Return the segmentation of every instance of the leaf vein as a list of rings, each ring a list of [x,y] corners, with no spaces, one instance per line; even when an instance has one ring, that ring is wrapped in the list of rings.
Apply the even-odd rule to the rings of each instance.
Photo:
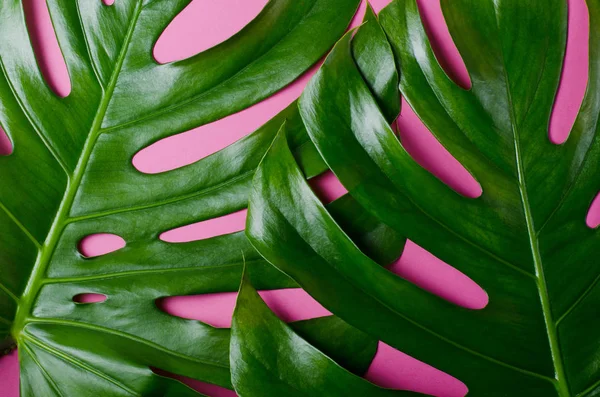
[[[33,361],[40,370],[45,379],[46,379],[52,388],[59,396],[64,397],[63,393],[61,392],[56,383],[41,364],[38,359],[34,352],[25,344],[24,343],[23,347],[27,352]]]
[[[137,396],[141,396],[117,380],[94,367],[87,364],[77,359],[59,351],[43,342],[39,339],[34,337],[32,334],[27,333],[27,334],[22,335],[28,340],[42,349],[56,357],[68,362],[73,365],[91,373],[122,389],[132,395]]]
[[[41,248],[41,244],[23,224],[0,200],[0,209],[2,209],[7,215],[16,225],[39,250]]]
[[[201,364],[214,366],[216,367],[229,369],[229,367],[219,363],[206,360],[201,360],[195,357],[182,354],[168,349],[148,340],[121,331],[95,325],[83,323],[75,321],[48,318],[44,319],[32,318],[28,321],[32,323],[44,324],[44,323],[64,326],[66,327],[70,326],[76,328],[81,328],[117,336],[138,343],[148,346],[154,349],[182,359],[187,360]]]

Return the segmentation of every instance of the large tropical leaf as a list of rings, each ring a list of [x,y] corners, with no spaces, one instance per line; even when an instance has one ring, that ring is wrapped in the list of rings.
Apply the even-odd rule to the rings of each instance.
[[[54,28],[71,77],[72,92],[67,98],[57,98],[42,79],[28,35],[21,0],[7,0],[0,3],[0,124],[12,141],[14,153],[0,159],[0,347],[19,345],[22,396],[44,396],[188,394],[193,391],[151,372],[151,367],[229,387],[229,330],[170,316],[157,308],[156,300],[165,296],[237,291],[245,255],[253,284],[262,289],[297,287],[296,283],[266,263],[248,243],[242,232],[184,244],[171,244],[158,239],[162,231],[230,213],[246,207],[249,183],[255,168],[285,119],[298,157],[309,177],[327,169],[306,134],[295,103],[254,133],[224,150],[186,167],[156,175],[142,174],[130,162],[136,152],[159,139],[211,122],[249,106],[287,85],[324,55],[345,30],[358,5],[358,0],[272,0],[254,21],[227,42],[186,60],[159,66],[152,58],[152,47],[165,27],[189,0],[120,0],[108,8],[99,1],[48,0]],[[355,241],[383,265],[400,254],[404,238],[376,221],[348,196],[330,205],[339,222],[353,230]],[[330,327],[330,334],[323,331],[330,323],[316,320],[297,325],[309,340],[359,374],[366,368],[371,357],[340,345],[339,340],[348,330],[342,326]],[[86,259],[77,249],[82,238],[93,233],[115,233],[127,241],[124,249],[102,256]],[[378,78],[369,86],[381,100],[397,94],[395,86],[374,74],[365,61],[363,75]],[[394,62],[380,27],[375,32],[384,45],[356,47],[359,54],[389,50],[383,59]],[[102,303],[80,304],[73,298],[84,293],[104,294],[108,298]],[[387,79],[398,79],[393,67],[387,66]],[[374,340],[354,339],[347,342],[363,346]],[[391,115],[399,105],[386,99]]]
[[[230,355],[232,379],[236,392],[240,397],[253,396],[329,396],[333,397],[342,396],[416,396],[421,394],[380,388],[347,371],[330,358],[310,344],[274,315],[256,292],[247,277],[243,277],[233,318]],[[351,338],[359,331],[351,328],[345,337]]]
[[[374,263],[353,243],[307,187],[280,134],[257,171],[251,198],[247,232],[253,244],[267,260],[289,275],[333,313],[379,339],[464,381],[473,396],[594,396],[600,392],[600,339],[598,332],[600,242],[598,232],[586,226],[585,219],[591,201],[600,188],[598,117],[600,113],[599,84],[599,31],[593,28],[600,19],[600,2],[588,1],[590,16],[590,79],[585,99],[568,142],[557,147],[548,140],[549,120],[560,76],[566,40],[567,4],[562,0],[449,0],[441,2],[449,27],[471,75],[472,89],[459,88],[441,69],[430,46],[414,0],[396,0],[379,15],[402,71],[400,87],[409,104],[444,146],[470,171],[484,189],[481,197],[473,199],[459,195],[418,165],[397,139],[352,58],[349,34],[340,42],[304,92],[299,106],[307,131],[324,159],[358,203],[380,220],[470,277],[488,292],[490,304],[482,310],[464,309],[422,290]]]

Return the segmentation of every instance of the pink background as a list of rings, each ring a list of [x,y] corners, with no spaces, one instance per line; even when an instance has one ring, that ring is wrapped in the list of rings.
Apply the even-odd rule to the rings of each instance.
[[[132,160],[140,172],[157,173],[180,167],[210,155],[253,131],[297,98],[315,70],[314,67],[296,82],[275,95],[251,108],[216,122],[161,141],[139,152]],[[193,0],[166,30],[155,46],[154,57],[161,63],[183,59],[207,49],[225,40],[252,20],[268,0]],[[555,143],[562,143],[567,137],[581,103],[587,83],[588,45],[588,18],[585,0],[569,0],[569,38],[563,76],[551,121],[549,137]],[[486,292],[463,274],[434,257],[417,245],[409,242],[402,256],[388,268],[425,289],[457,304],[475,310],[485,307],[487,300]],[[412,390],[441,397],[458,397],[466,395],[467,387],[459,381],[380,342],[378,352],[366,376],[370,381],[385,387]],[[405,103],[402,112],[396,123],[397,130],[405,147],[421,164],[458,192],[469,197],[481,195],[481,187],[459,163],[437,142]],[[66,96],[71,92],[69,78],[52,30],[44,0],[24,0],[33,41],[44,76],[57,95]],[[161,306],[172,315],[203,321],[216,327],[229,327],[236,294],[225,293],[199,296],[175,297],[164,299]],[[470,87],[470,79],[463,63],[450,37],[441,12],[439,0],[418,0],[425,23],[440,63],[460,86]],[[327,311],[300,289],[260,292],[268,304],[285,322],[327,315]],[[172,242],[192,241],[243,230],[246,212],[240,212],[163,233],[161,239]],[[0,360],[0,397],[18,397],[18,357],[14,352]],[[81,242],[80,250],[87,256],[102,255],[122,247],[126,243],[117,235],[93,235]],[[311,180],[311,184],[321,199],[328,203],[346,191],[330,172]],[[189,384],[211,397],[236,396],[233,392],[218,387],[184,379]],[[591,228],[600,225],[600,200],[596,199],[586,221]],[[0,129],[0,156],[11,153],[10,144]],[[377,12],[391,0],[372,0],[371,4]],[[359,23],[364,13],[364,3],[352,24]],[[101,301],[105,297],[98,295],[82,298],[88,301]],[[104,0],[105,4],[111,4],[113,0]]]

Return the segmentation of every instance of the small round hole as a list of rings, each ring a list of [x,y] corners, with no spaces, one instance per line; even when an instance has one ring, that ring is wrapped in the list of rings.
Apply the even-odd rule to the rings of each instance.
[[[118,235],[106,233],[99,233],[86,236],[80,242],[78,246],[78,250],[85,258],[91,258],[101,256],[121,249],[126,246],[125,240]]]
[[[83,294],[78,294],[73,297],[73,302],[80,304],[86,304],[99,303],[103,302],[107,300],[107,296],[102,294],[92,293],[81,293]]]

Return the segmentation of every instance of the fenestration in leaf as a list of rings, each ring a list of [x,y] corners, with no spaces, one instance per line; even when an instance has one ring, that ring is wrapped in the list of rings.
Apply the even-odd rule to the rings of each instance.
[[[236,392],[240,397],[257,396],[278,396],[295,397],[314,396],[333,397],[346,396],[368,397],[390,396],[422,396],[422,394],[381,388],[347,371],[295,333],[292,329],[274,315],[253,288],[249,279],[243,276],[232,322],[230,355],[232,379]],[[276,144],[285,144],[285,136],[282,132],[277,139]]]
[[[313,176],[326,169],[307,139],[295,103],[253,134],[222,151],[192,165],[163,174],[149,175],[137,172],[130,161],[138,150],[160,139],[218,119],[249,106],[287,85],[324,55],[345,30],[358,5],[358,0],[272,0],[252,23],[225,43],[187,60],[159,66],[152,58],[152,46],[166,25],[189,0],[120,0],[108,8],[99,1],[49,0],[51,17],[71,77],[72,93],[66,98],[57,98],[42,79],[28,35],[21,0],[0,2],[0,122],[13,143],[14,153],[0,157],[0,339],[2,348],[19,344],[22,396],[138,395],[194,393],[178,383],[152,373],[151,366],[230,388],[228,330],[170,316],[156,308],[156,298],[238,290],[244,254],[254,285],[262,289],[297,287],[295,283],[262,260],[240,233],[184,244],[169,244],[158,239],[162,231],[244,209],[253,171],[285,119],[301,160]],[[378,241],[385,241],[381,263],[389,262],[400,253],[404,239],[363,212],[358,217],[366,222],[354,225],[351,211],[358,210],[349,197],[332,204],[341,222],[352,226],[358,243],[376,253]],[[97,258],[85,258],[77,251],[78,242],[87,235],[100,232],[119,234],[128,243],[124,249]],[[323,319],[302,325],[314,338],[346,362],[338,346],[318,337]],[[106,294],[105,303],[77,304],[72,297],[84,293]],[[369,365],[367,353],[359,360],[348,356],[347,365],[358,371]]]
[[[598,232],[587,227],[584,220],[590,203],[600,187],[597,122],[600,112],[598,59],[600,3],[588,0],[590,16],[590,77],[587,94],[568,142],[558,147],[548,140],[549,120],[560,76],[566,40],[567,6],[564,0],[501,1],[442,0],[443,10],[450,29],[470,73],[473,88],[467,91],[455,85],[442,71],[428,42],[415,0],[396,0],[379,14],[401,70],[400,88],[410,105],[443,145],[471,172],[483,188],[483,195],[475,200],[457,194],[413,161],[394,134],[352,58],[349,34],[342,39],[304,92],[299,105],[306,128],[321,155],[359,204],[386,224],[467,275],[488,292],[490,304],[480,311],[458,307],[418,288],[376,265],[356,247],[298,176],[295,161],[279,137],[259,168],[251,198],[247,234],[261,255],[291,277],[334,314],[379,339],[464,381],[473,396],[594,396],[600,389],[600,339],[598,332],[600,242]]]

